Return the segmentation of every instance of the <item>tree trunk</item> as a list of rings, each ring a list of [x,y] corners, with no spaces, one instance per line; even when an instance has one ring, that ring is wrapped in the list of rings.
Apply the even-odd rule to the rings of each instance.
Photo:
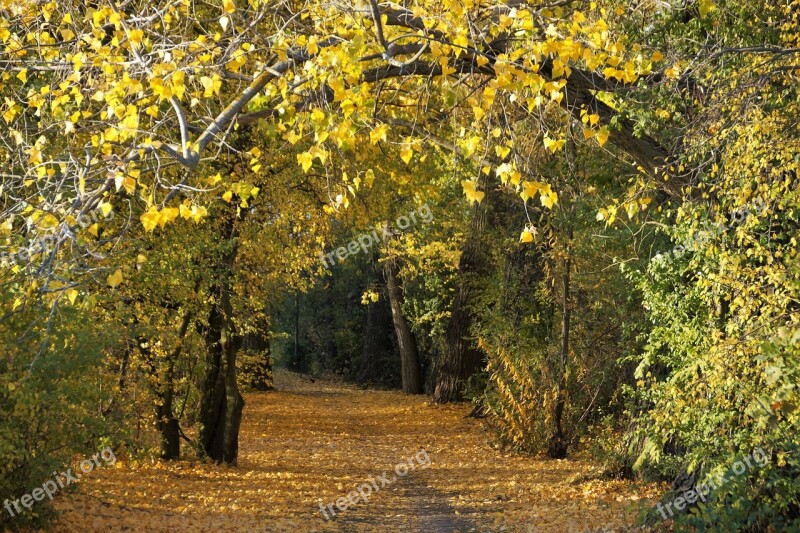
[[[412,331],[402,311],[403,293],[401,282],[398,276],[398,268],[394,259],[389,259],[384,264],[387,286],[387,292],[392,314],[392,318],[400,354],[403,392],[407,394],[422,394],[422,383],[417,343]]]
[[[225,389],[224,422],[221,427],[222,435],[222,441],[221,458],[213,459],[232,465],[236,465],[238,457],[238,437],[244,405],[244,400],[239,391],[236,374],[236,356],[241,344],[241,338],[236,333],[231,320],[226,320],[226,326],[223,331],[222,341],[224,356],[224,377]],[[231,309],[229,296],[223,298],[225,303],[224,307],[230,317]]]
[[[481,238],[485,226],[491,193],[487,193],[482,204],[474,205],[469,234],[460,258],[458,278],[451,314],[445,334],[445,350],[439,363],[433,400],[437,403],[447,403],[461,400],[463,396],[463,386],[467,379],[483,367],[483,355],[475,345],[471,337],[472,314],[469,305],[474,277],[479,276],[485,271],[485,260]]]
[[[566,458],[568,444],[564,435],[562,425],[563,414],[566,402],[566,367],[569,354],[570,308],[569,303],[571,261],[569,247],[567,244],[562,277],[562,312],[561,343],[558,366],[559,373],[555,400],[551,420],[551,432],[548,447],[548,457],[556,459]]]
[[[294,299],[294,337],[293,358],[295,365],[299,365],[302,367],[305,367],[305,365],[300,365],[299,361],[299,321],[300,317],[299,308],[299,297],[298,292],[295,292]]]
[[[374,256],[371,269],[373,280],[372,288],[381,295],[377,302],[370,302],[367,306],[367,316],[364,334],[364,342],[357,380],[360,385],[374,384],[381,381],[381,362],[390,359],[392,350],[391,339],[392,335],[391,312],[387,303],[384,288],[379,279],[378,257]]]
[[[236,333],[232,318],[231,291],[231,275],[238,247],[235,243],[231,250],[224,258],[217,274],[218,278],[212,292],[216,299],[211,308],[207,327],[204,335],[207,352],[206,369],[201,397],[199,442],[201,454],[215,461],[235,465],[238,457],[238,433],[245,401],[239,392],[236,377],[236,355],[241,344],[241,337]],[[233,241],[236,237],[234,223],[230,221],[227,228],[228,237]]]
[[[238,452],[238,431],[244,403],[236,382],[236,356],[241,340],[235,333],[230,316],[230,297],[227,289],[217,291],[220,301],[212,307],[205,339],[207,348],[206,369],[200,411],[201,426],[199,436],[199,442],[202,454],[215,461],[235,465]]]
[[[172,409],[172,394],[168,400],[164,400],[156,409],[157,423],[157,428],[161,435],[161,447],[160,456],[162,460],[177,460],[180,456],[180,436],[178,419],[174,417]]]

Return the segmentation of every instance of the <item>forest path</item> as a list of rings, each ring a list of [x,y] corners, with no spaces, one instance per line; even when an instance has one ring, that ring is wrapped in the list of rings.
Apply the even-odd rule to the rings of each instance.
[[[352,386],[276,372],[277,391],[247,394],[240,443],[239,468],[203,464],[192,461],[135,465],[120,460],[115,468],[100,468],[81,479],[78,490],[57,497],[56,507],[61,514],[52,531],[293,531],[422,531],[426,532],[473,531],[623,531],[633,522],[637,508],[658,495],[654,487],[638,487],[625,481],[590,481],[572,484],[569,480],[592,470],[590,463],[578,460],[544,460],[499,451],[491,443],[491,435],[482,430],[480,421],[465,418],[469,406],[435,406],[428,398],[391,392],[361,390]],[[335,502],[360,485],[367,499],[340,511]],[[320,505],[324,505],[331,520],[324,520]],[[415,465],[406,472],[398,464]]]

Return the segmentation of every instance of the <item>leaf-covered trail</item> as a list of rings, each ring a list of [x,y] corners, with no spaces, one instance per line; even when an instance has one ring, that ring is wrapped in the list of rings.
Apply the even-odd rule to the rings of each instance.
[[[569,483],[571,478],[592,468],[585,462],[539,460],[496,450],[478,421],[466,418],[467,406],[433,406],[426,397],[411,397],[393,392],[363,391],[350,386],[317,380],[313,382],[280,372],[276,377],[279,391],[246,395],[238,469],[186,461],[99,469],[82,479],[78,491],[59,497],[56,507],[62,513],[55,525],[55,531],[96,530],[133,531],[201,530],[238,531],[486,531],[552,531],[619,530],[632,522],[637,507],[645,503],[644,496],[655,497],[656,489],[639,487],[620,481]],[[371,495],[368,502],[351,506],[327,523],[322,516],[319,503],[331,504],[357,486],[384,474],[395,480]],[[406,477],[394,476],[395,465],[414,457],[422,448],[427,452],[431,465],[410,471]]]

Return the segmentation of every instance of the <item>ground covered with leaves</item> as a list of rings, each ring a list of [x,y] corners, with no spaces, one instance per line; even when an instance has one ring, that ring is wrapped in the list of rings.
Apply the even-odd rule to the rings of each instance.
[[[150,531],[182,530],[225,531],[356,531],[395,530],[414,531],[627,531],[641,508],[652,503],[659,493],[659,487],[638,485],[625,481],[575,481],[590,477],[595,466],[584,460],[543,460],[500,450],[476,419],[466,418],[470,407],[462,405],[435,406],[424,396],[409,396],[394,392],[363,390],[347,385],[281,373],[276,376],[277,391],[247,395],[241,434],[239,467],[235,468],[185,461],[142,465],[122,460],[113,468],[98,469],[82,479],[77,490],[58,497],[56,507],[60,514],[52,530],[67,532],[79,530]],[[331,504],[371,478],[376,480],[385,472],[390,483],[369,495],[369,501],[351,505],[326,522],[319,506]],[[417,466],[404,477],[395,476],[395,465],[412,462]],[[423,448],[431,461],[426,469],[418,458]]]

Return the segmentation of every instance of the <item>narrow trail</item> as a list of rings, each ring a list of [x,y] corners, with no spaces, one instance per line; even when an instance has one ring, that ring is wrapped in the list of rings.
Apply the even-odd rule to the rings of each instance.
[[[591,469],[591,464],[576,460],[550,461],[512,454],[496,449],[478,421],[466,418],[468,406],[435,406],[425,397],[411,397],[396,392],[364,391],[351,386],[318,380],[314,383],[293,374],[276,373],[276,392],[246,394],[238,469],[189,461],[136,465],[120,461],[116,468],[99,469],[82,479],[77,490],[60,496],[55,505],[61,514],[52,531],[180,531],[197,528],[204,531],[421,531],[425,532],[476,531],[627,531],[639,507],[658,494],[654,487],[640,487],[624,481],[569,482],[572,478]],[[336,501],[360,485],[368,500],[337,510]],[[331,520],[324,520],[321,503]]]

